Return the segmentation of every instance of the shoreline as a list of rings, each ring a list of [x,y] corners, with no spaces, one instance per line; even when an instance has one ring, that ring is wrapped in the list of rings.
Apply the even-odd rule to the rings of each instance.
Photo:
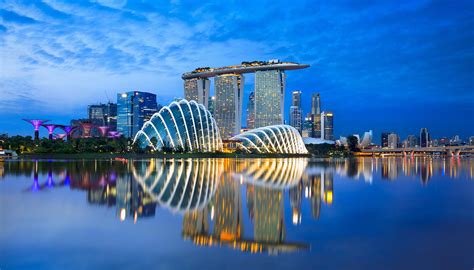
[[[311,154],[247,154],[225,153],[158,153],[148,154],[126,153],[82,153],[78,154],[54,153],[44,153],[40,154],[36,153],[27,153],[18,155],[18,159],[105,159],[122,158],[129,159],[152,158],[242,158],[246,159],[259,158],[312,158]]]

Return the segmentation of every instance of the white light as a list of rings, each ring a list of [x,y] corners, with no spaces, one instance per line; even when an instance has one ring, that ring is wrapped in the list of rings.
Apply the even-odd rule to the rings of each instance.
[[[125,93],[121,94],[122,99],[123,98],[126,98],[128,96],[126,95],[128,94]]]

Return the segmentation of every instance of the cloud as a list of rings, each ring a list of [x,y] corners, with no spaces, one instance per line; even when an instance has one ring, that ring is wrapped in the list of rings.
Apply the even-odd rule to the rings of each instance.
[[[300,88],[307,97],[314,91],[319,91],[336,103],[346,100],[355,105],[369,98],[379,104],[400,98],[424,98],[436,102],[473,100],[474,49],[471,45],[474,41],[473,4],[469,1],[460,1],[456,4],[440,1],[342,1],[334,2],[295,1],[291,5],[277,1],[203,2],[191,1],[175,1],[168,3],[149,1],[61,1],[57,0],[31,1],[12,1],[0,3],[0,56],[1,62],[0,79],[9,84],[0,84],[0,92],[12,95],[0,105],[0,110],[8,108],[15,110],[14,102],[19,102],[25,95],[9,89],[14,85],[33,100],[42,102],[50,109],[62,110],[65,105],[76,110],[90,103],[103,101],[105,90],[111,95],[130,89],[156,92],[165,102],[183,92],[181,74],[200,66],[230,65],[247,60],[263,60],[276,58],[312,64],[310,69],[288,73],[288,91]],[[42,101],[45,96],[52,97]]]

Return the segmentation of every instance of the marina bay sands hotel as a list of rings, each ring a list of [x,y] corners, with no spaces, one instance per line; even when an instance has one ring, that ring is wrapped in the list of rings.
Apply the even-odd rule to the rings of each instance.
[[[185,73],[181,76],[184,81],[184,95],[187,100],[194,100],[209,108],[210,82],[209,78],[215,77],[214,82],[214,94],[215,98],[214,102],[213,115],[220,130],[222,139],[227,139],[234,135],[239,134],[242,126],[241,120],[242,116],[242,107],[244,88],[244,73],[255,73],[254,96],[254,102],[248,106],[247,114],[252,120],[253,125],[246,128],[255,128],[279,124],[283,124],[284,118],[285,71],[307,68],[309,65],[301,64],[290,62],[281,62],[278,60],[265,61],[243,62],[239,65],[216,68],[205,67],[196,69],[190,72]]]

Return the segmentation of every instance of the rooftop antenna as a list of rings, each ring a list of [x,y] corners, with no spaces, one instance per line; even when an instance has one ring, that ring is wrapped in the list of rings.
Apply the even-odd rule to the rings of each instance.
[[[107,90],[104,90],[106,97],[108,101],[108,103],[111,103],[111,101],[108,95]]]

